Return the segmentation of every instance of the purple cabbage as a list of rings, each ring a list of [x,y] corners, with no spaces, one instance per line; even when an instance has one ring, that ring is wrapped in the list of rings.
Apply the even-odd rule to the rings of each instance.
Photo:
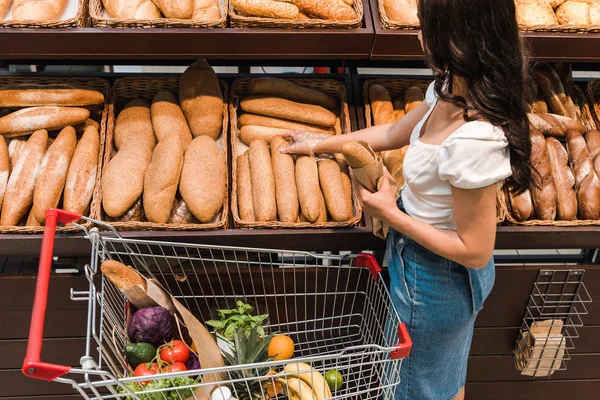
[[[197,370],[201,368],[200,360],[199,359],[195,353],[191,352],[190,351],[190,356],[186,364],[187,369],[190,370]]]
[[[167,309],[158,306],[139,309],[134,313],[128,327],[128,335],[131,341],[135,343],[149,343],[157,347],[169,341],[173,338],[174,322],[173,318]]]

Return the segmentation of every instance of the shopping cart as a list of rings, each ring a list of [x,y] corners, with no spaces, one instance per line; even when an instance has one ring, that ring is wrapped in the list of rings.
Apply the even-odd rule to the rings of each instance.
[[[294,362],[307,363],[322,374],[334,368],[344,377],[344,386],[333,393],[332,399],[393,399],[393,391],[400,381],[401,360],[409,355],[412,343],[392,303],[379,267],[372,254],[325,255],[294,251],[272,250],[124,239],[108,224],[61,210],[51,209],[47,214],[27,352],[22,371],[30,377],[69,384],[86,399],[212,399],[216,384],[197,378],[190,384],[174,388],[181,378],[219,376],[218,389],[227,388],[237,400],[270,398],[256,389],[290,377],[281,370],[291,361],[272,361],[132,378],[122,352],[128,341],[126,325],[129,303],[118,289],[100,273],[98,267],[103,260],[112,259],[134,267],[145,276],[155,278],[202,322],[214,318],[218,309],[235,307],[237,299],[255,305],[257,313],[269,315],[265,331],[287,333],[295,342]],[[86,292],[71,292],[71,300],[88,302],[88,314],[85,352],[79,368],[42,362],[40,356],[56,223],[73,223],[80,219],[91,222],[94,228],[87,229],[80,225],[92,245],[91,262],[84,268],[90,289]],[[166,385],[147,385],[139,382],[159,380]],[[276,372],[265,377],[264,369]],[[283,394],[272,398],[287,399]]]

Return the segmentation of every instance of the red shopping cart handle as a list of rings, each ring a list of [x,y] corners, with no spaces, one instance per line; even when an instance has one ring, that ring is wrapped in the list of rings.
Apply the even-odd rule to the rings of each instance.
[[[57,222],[65,224],[75,221],[82,217],[82,215],[62,210],[54,209],[48,209],[46,212],[46,220],[41,252],[30,328],[27,349],[22,369],[24,374],[31,377],[50,381],[67,373],[71,370],[72,367],[47,363],[41,361],[41,355],[43,334],[47,302],[54,243]]]
[[[400,344],[397,344],[396,347],[397,349],[391,353],[391,359],[403,359],[408,357],[412,348],[413,344],[405,324],[400,322],[398,329],[398,333]]]
[[[374,280],[378,282],[379,276],[382,270],[378,263],[376,259],[372,254],[364,253],[360,253],[355,259],[354,265],[360,267],[365,267],[369,269]]]

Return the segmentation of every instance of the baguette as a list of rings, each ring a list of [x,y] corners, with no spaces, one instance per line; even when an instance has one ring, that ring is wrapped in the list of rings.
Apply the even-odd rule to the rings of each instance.
[[[171,213],[168,220],[168,224],[184,224],[197,223],[197,220],[189,210],[186,203],[180,196],[176,196],[176,198],[172,206]]]
[[[240,106],[244,112],[252,113],[317,125],[328,127],[334,127],[336,123],[336,115],[330,111],[320,106],[300,103],[280,98],[272,97],[248,97],[240,101]]]
[[[179,101],[191,131],[194,136],[206,135],[215,140],[219,137],[223,128],[223,96],[218,80],[214,71],[208,63],[204,59],[200,59],[187,68],[180,78],[179,87]]]
[[[268,221],[272,221],[277,219],[277,207],[275,181],[271,158],[269,151],[268,144],[263,140],[253,140],[249,146],[249,157],[253,199],[253,204],[256,220],[261,222]]]
[[[181,138],[177,135],[173,135],[164,137],[155,148],[148,166],[145,171],[143,197],[143,204],[145,215],[148,221],[162,224],[167,223],[170,215],[177,191],[183,164],[184,146]]]
[[[136,270],[117,261],[111,260],[107,260],[101,263],[101,270],[104,276],[110,280],[120,291],[124,291],[136,286],[143,288],[144,292],[147,288],[147,285],[146,281]]]
[[[154,96],[151,107],[151,117],[152,123],[156,137],[159,142],[164,138],[170,135],[176,135],[180,137],[183,145],[184,150],[193,138],[185,117],[179,105],[177,98],[171,93],[167,91],[160,91]]]
[[[586,130],[585,126],[579,121],[575,119],[569,117],[565,117],[558,115],[554,115],[554,117],[558,122],[562,128],[564,135],[569,131],[576,131],[577,133],[584,134]],[[548,114],[547,116],[552,116],[552,114]]]
[[[20,153],[19,158],[13,169],[8,181],[0,216],[0,226],[15,226],[22,219],[30,208],[33,200],[33,195],[36,179],[45,153],[47,148],[48,138],[48,133],[44,130],[39,130],[33,133]]]
[[[281,153],[281,147],[288,143],[280,136],[276,136],[271,142],[271,158],[275,184],[275,189],[277,209],[279,220],[283,222],[296,222],[298,218],[299,203],[297,189],[295,179],[295,169],[293,157],[291,155]]]
[[[374,123],[376,125],[381,125],[394,123],[395,119],[394,113],[394,109],[390,95],[386,88],[378,84],[369,85],[369,96]]]
[[[317,163],[314,157],[306,156],[298,156],[296,163],[296,183],[298,192],[298,196],[302,214],[308,222],[313,223],[317,222],[321,213],[321,206],[320,199],[322,195],[319,183],[319,177]]]
[[[0,136],[0,210],[2,209],[2,205],[9,177],[10,165],[10,159],[8,147],[4,138]]]
[[[265,77],[250,80],[249,91],[254,94],[278,97],[297,102],[309,104],[318,105],[328,109],[335,109],[337,105],[336,99],[332,96],[319,90],[306,87],[299,85],[284,79]]]
[[[596,220],[600,219],[600,181],[594,169],[591,157],[586,145],[584,137],[580,134],[574,131],[569,131],[566,135],[566,141],[571,165],[575,179],[575,187],[577,195],[579,215],[580,218],[586,220]]]
[[[530,132],[530,137],[532,145],[530,160],[535,171],[533,176],[536,180],[536,184],[531,190],[536,215],[539,220],[555,220],[557,207],[557,194],[551,166],[548,154],[546,140],[541,132],[533,128]]]
[[[422,91],[419,87],[413,86],[407,89],[404,96],[404,108],[405,114],[407,114],[419,105],[424,99],[424,95]]]
[[[296,5],[278,1],[268,0],[231,0],[234,8],[237,12],[251,16],[281,19],[297,19],[299,15],[299,10]]]
[[[340,0],[296,0],[295,4],[297,5],[301,12],[318,17],[318,18],[332,20],[353,20],[359,18],[356,12],[352,7]]]
[[[554,179],[557,195],[557,201],[558,219],[570,221],[575,219],[577,215],[577,199],[574,188],[575,183],[575,179],[571,170],[568,164],[568,156],[566,150],[558,140],[552,137],[546,138],[549,159],[552,169],[552,174]]]
[[[258,126],[285,129],[289,131],[303,131],[322,134],[335,134],[335,130],[331,128],[327,128],[314,125],[291,121],[259,115],[247,113],[243,113],[238,119],[238,127],[242,128],[245,126]]]
[[[319,216],[316,222],[317,223],[326,223],[328,220],[328,213],[325,200],[322,191],[319,191],[319,199],[318,197],[319,203]]]
[[[342,178],[342,174],[338,163],[334,160],[322,160],[318,162],[318,168],[320,183],[327,209],[333,220],[338,222],[350,220],[353,212],[351,198],[346,197],[346,190]]]
[[[95,90],[71,88],[58,86],[51,88],[45,85],[31,85],[11,85],[5,86],[0,89],[0,108],[4,107],[15,108],[41,106],[76,106],[81,107],[102,105],[105,100],[104,95],[100,92]]]
[[[253,199],[252,182],[251,180],[250,165],[248,150],[241,155],[236,159],[237,165],[237,199],[238,213],[241,220],[253,222],[257,220],[254,213]]]
[[[404,100],[401,98],[397,98],[397,99],[393,101],[394,115],[394,120],[397,121],[401,119],[405,115],[404,106]]]
[[[11,139],[8,145],[8,149],[10,160],[10,172],[16,164],[21,151],[24,147],[27,141],[26,139],[21,139],[15,138]]]
[[[180,194],[194,216],[202,223],[207,223],[213,220],[223,208],[227,194],[227,166],[224,154],[219,149],[216,142],[209,137],[203,135],[195,138],[188,146],[185,152],[180,182]]]
[[[241,141],[249,146],[252,141],[257,140],[262,140],[269,144],[274,137],[283,135],[291,131],[287,129],[281,128],[276,128],[261,126],[246,125],[241,128],[239,133]]]
[[[534,68],[533,75],[536,83],[541,90],[550,107],[554,113],[564,116],[569,117],[569,113],[566,108],[567,96],[564,90],[564,88],[556,71],[549,65],[545,63],[537,63]]]
[[[15,20],[52,21],[60,19],[67,5],[67,0],[14,0],[12,14],[12,19]]]
[[[83,123],[90,117],[90,111],[84,108],[68,107],[45,106],[43,107],[32,107],[19,110],[0,118],[0,133],[6,137],[20,136],[38,130],[55,130],[62,129],[66,127]]]
[[[536,129],[540,131],[546,136],[551,136],[560,138],[564,137],[567,131],[572,130],[579,132],[581,134],[585,133],[585,128],[582,123],[577,120],[571,119],[571,118],[553,114],[532,114],[528,114],[531,125]]]
[[[45,213],[48,208],[56,208],[63,193],[68,171],[77,141],[75,130],[71,127],[67,127],[60,132],[56,139],[48,148],[41,164],[38,176],[36,180],[33,197],[33,205],[32,209],[34,217],[41,223],[45,220]]]
[[[100,151],[100,141],[98,131],[94,126],[89,126],[86,130],[76,146],[67,174],[64,191],[63,200],[63,208],[68,211],[80,214],[84,214],[88,207],[92,198],[96,181],[98,169],[98,162]]]
[[[192,0],[151,0],[159,9],[166,18],[183,19],[191,19],[194,5]]]
[[[354,141],[343,143],[342,148],[342,153],[345,157],[346,161],[351,168],[361,168],[377,164],[377,161],[369,150],[359,143]]]
[[[596,174],[600,177],[600,132],[596,130],[592,130],[586,133],[585,138],[586,144],[592,160]]]
[[[114,146],[118,151],[127,147],[134,147],[145,153],[149,161],[149,159],[156,143],[156,140],[152,124],[150,106],[149,102],[143,98],[137,98],[130,101],[119,114],[117,117],[114,129]]]
[[[515,195],[509,192],[509,197],[512,215],[516,220],[521,222],[529,220],[534,214],[534,210],[533,203],[530,191],[526,189],[526,191],[519,195]]]
[[[42,222],[41,224],[35,217],[34,214],[33,209],[30,209],[27,219],[25,223],[25,226],[36,227],[42,226]]]

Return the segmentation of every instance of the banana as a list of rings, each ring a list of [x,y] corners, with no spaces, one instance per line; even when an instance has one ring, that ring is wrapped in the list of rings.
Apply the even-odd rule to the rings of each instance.
[[[289,363],[284,369],[284,373],[291,374],[299,377],[304,382],[311,386],[316,396],[316,400],[321,400],[332,397],[331,391],[323,375],[306,363]]]
[[[297,378],[288,378],[287,381],[288,393],[292,392],[293,393],[298,396],[300,400],[318,400],[310,385],[301,380]]]

